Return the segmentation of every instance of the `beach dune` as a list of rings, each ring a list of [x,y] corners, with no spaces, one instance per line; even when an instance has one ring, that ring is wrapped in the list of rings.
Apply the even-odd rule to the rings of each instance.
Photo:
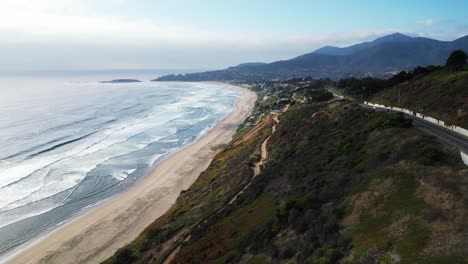
[[[182,190],[188,189],[202,172],[207,168],[216,153],[212,148],[218,145],[229,142],[238,126],[250,115],[256,98],[256,93],[233,86],[236,89],[241,89],[243,94],[236,105],[236,109],[204,136],[194,144],[176,153],[159,164],[152,173],[127,191],[91,209],[87,212],[46,235],[21,247],[4,260],[4,262],[17,264],[28,263],[99,263],[111,256],[119,249],[132,241],[149,225],[168,210],[174,203]]]

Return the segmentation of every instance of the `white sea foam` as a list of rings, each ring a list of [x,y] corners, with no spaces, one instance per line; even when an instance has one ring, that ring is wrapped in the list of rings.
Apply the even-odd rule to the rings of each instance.
[[[0,107],[3,114],[0,118],[0,145],[5,146],[0,155],[0,230],[10,224],[18,224],[20,220],[49,213],[59,206],[74,206],[79,203],[83,209],[92,202],[96,203],[131,184],[135,177],[127,177],[139,169],[151,166],[168,153],[172,153],[206,132],[219,120],[230,112],[239,92],[209,84],[169,83],[149,83],[106,85],[93,82],[86,83],[69,83],[53,88],[42,87],[42,93],[32,93],[37,97],[25,98],[13,98]],[[55,216],[50,214],[48,218],[52,224]],[[47,228],[47,223],[41,222],[41,228]],[[72,203],[84,199],[90,202]],[[27,236],[27,232],[19,234],[17,236]],[[25,231],[33,227],[24,226]],[[56,215],[61,220],[62,215]]]
[[[128,169],[130,170],[116,171],[112,175],[116,180],[121,181],[125,179],[132,173],[136,171],[136,169]]]
[[[58,156],[54,155],[55,156],[48,156],[42,157],[32,160],[28,160],[18,164],[4,164],[0,168],[0,188],[4,187],[15,182],[20,180],[26,177],[32,173],[53,163],[60,159]],[[1,199],[0,201],[0,208],[1,206]],[[0,198],[4,195],[0,195]]]

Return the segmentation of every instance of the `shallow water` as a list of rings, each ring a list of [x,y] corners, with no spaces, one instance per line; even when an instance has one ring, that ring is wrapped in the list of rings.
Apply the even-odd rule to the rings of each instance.
[[[159,160],[188,144],[207,131],[234,109],[234,104],[240,96],[239,92],[219,85],[196,83],[154,83],[150,82],[117,84],[104,84],[97,82],[104,79],[68,80],[64,78],[35,78],[13,77],[0,79],[0,254],[24,242],[65,221],[87,206],[93,205],[127,188],[146,175]]]

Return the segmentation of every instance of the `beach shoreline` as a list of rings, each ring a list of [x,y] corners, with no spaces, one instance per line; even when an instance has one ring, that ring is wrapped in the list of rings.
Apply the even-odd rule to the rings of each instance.
[[[238,127],[250,114],[256,99],[255,93],[230,84],[223,83],[221,84],[241,91],[242,95],[236,103],[236,109],[212,128],[209,132],[190,145],[173,154],[156,166],[151,173],[126,191],[99,204],[47,234],[31,241],[6,255],[2,263],[99,263],[111,256],[119,249],[132,241],[149,225],[168,210],[175,202],[181,191],[188,189],[198,177],[209,165],[217,152],[213,148],[218,145],[229,142]]]

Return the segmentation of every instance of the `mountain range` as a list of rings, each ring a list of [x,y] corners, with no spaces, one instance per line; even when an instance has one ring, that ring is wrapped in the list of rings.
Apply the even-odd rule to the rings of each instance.
[[[365,42],[342,48],[330,46],[326,46],[309,53],[287,60],[278,61],[270,63],[245,63],[222,70],[204,72],[181,75],[168,75],[160,77],[154,81],[206,81],[217,80],[221,81],[240,80],[284,79],[310,76],[316,78],[330,78],[335,79],[353,76],[388,76],[395,72],[411,69],[418,66],[439,65],[444,64],[447,57],[453,50],[460,49],[468,51],[468,35],[452,41],[443,41],[421,37],[412,37],[399,33],[394,33],[369,42]]]

